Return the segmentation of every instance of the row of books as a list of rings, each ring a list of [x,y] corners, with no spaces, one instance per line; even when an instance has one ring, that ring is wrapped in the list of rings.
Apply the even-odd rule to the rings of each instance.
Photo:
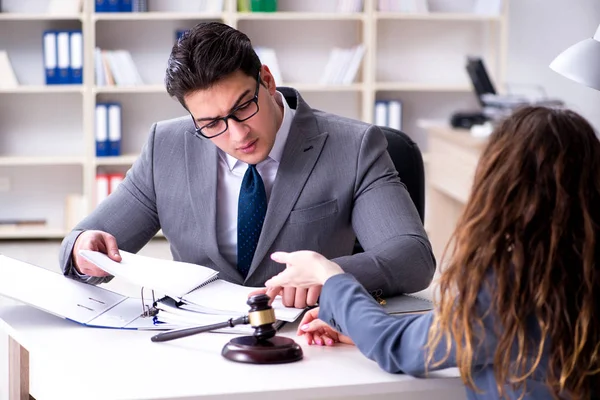
[[[375,102],[374,113],[374,125],[389,127],[398,130],[402,130],[402,103],[398,100],[380,100]]]
[[[121,155],[121,105],[118,103],[97,103],[95,110],[95,131],[96,153],[96,157],[115,156]]]
[[[365,47],[361,44],[360,44],[351,48],[340,48],[334,47],[331,52],[323,74],[318,82],[321,84],[340,84],[345,85],[353,83],[355,79],[363,58],[365,51]]]
[[[96,174],[95,183],[95,192],[96,206],[98,205],[112,193],[115,191],[119,184],[123,181],[125,174],[123,173],[108,173],[100,172]]]
[[[95,48],[94,60],[95,66],[95,80],[97,86],[130,86],[143,85],[144,83],[134,62],[130,52],[126,50],[103,50],[99,48]]]
[[[43,54],[46,84],[50,85],[57,84],[82,84],[83,68],[83,41],[82,32],[77,30],[69,31],[56,31],[52,30],[43,32]]]
[[[148,6],[148,0],[95,0],[95,12],[100,13],[141,12],[155,11],[152,7],[152,3]],[[181,0],[177,3],[171,0],[167,4],[163,4],[161,8],[164,12],[165,6],[171,11],[186,11],[214,13],[223,11],[224,0],[185,0],[185,3]],[[276,2],[276,0],[269,0],[272,2]],[[252,0],[253,3],[258,1]]]
[[[273,12],[277,11],[277,0],[237,0],[237,7],[239,12]]]
[[[148,11],[148,7],[147,0],[95,0],[95,12],[101,13],[108,12],[144,12]]]

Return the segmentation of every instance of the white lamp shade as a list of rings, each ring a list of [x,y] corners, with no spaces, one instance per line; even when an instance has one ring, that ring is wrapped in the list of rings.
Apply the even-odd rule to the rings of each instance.
[[[600,25],[593,38],[590,38],[577,43],[564,51],[555,58],[550,65],[550,68],[560,74],[574,81],[595,89],[600,90]]]

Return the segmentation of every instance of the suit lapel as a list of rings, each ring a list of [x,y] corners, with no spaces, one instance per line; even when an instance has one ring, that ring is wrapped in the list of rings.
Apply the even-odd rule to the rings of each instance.
[[[298,198],[318,159],[327,137],[327,133],[320,133],[312,112],[308,106],[294,90],[294,94],[298,97],[298,107],[290,130],[276,177],[271,193],[262,230],[247,278],[248,279],[261,263],[281,230]]]
[[[222,278],[235,282],[242,282],[242,276],[219,252],[217,241],[216,221],[217,177],[217,168],[218,158],[217,147],[207,140],[200,140],[190,133],[185,140],[185,153],[187,168],[189,193],[194,216],[203,235],[197,244],[203,247],[205,252],[219,267],[219,274]]]

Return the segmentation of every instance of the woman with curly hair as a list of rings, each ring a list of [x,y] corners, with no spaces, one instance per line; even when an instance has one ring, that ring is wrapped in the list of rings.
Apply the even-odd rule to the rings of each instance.
[[[324,284],[319,309],[312,309],[298,328],[310,344],[355,343],[362,353],[390,372],[423,375],[432,370],[458,366],[470,399],[510,398],[533,399],[559,398],[588,399],[600,395],[600,143],[589,123],[571,110],[527,107],[516,112],[496,128],[480,158],[470,196],[447,251],[449,260],[440,277],[440,296],[434,309],[427,314],[389,316],[351,275],[345,274],[336,264],[313,252],[274,253],[271,258],[288,266],[265,284],[276,294],[280,287]]]

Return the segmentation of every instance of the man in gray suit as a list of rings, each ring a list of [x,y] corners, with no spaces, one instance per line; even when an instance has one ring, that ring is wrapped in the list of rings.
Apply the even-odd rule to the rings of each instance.
[[[285,268],[268,257],[275,251],[313,250],[331,259],[357,278],[367,289],[387,296],[420,290],[428,286],[436,268],[430,245],[416,210],[387,153],[385,136],[376,126],[311,109],[295,89],[277,87],[268,66],[261,64],[246,35],[226,25],[218,23],[201,23],[189,31],[174,46],[167,66],[166,83],[168,93],[179,101],[191,116],[156,123],[152,128],[146,145],[120,186],[63,240],[60,261],[65,275],[94,284],[105,282],[112,277],[78,255],[79,250],[88,249],[106,252],[113,260],[120,261],[118,248],[136,253],[161,229],[169,242],[174,259],[204,265],[218,271],[221,278],[235,283],[258,287]],[[315,304],[320,294],[320,286],[307,289],[284,288],[282,294],[284,305],[300,307]],[[356,237],[364,249],[364,253],[351,255]]]

